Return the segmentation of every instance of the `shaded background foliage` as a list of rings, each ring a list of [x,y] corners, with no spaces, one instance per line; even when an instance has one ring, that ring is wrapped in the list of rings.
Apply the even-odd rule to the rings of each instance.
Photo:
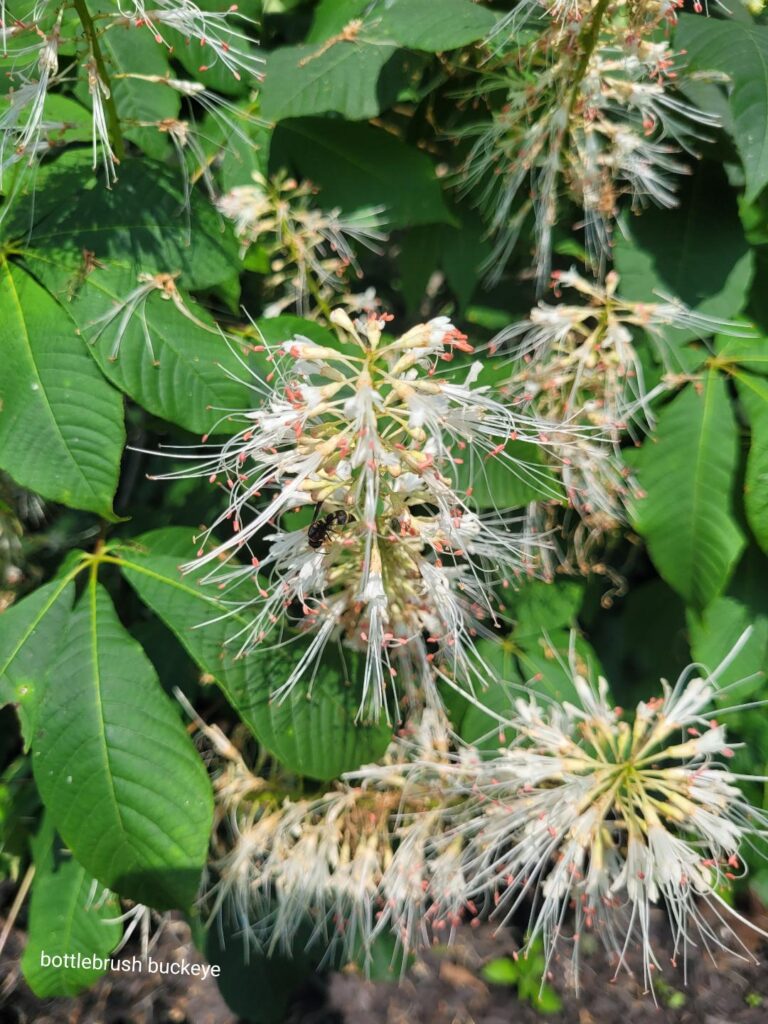
[[[117,897],[86,898],[102,888],[152,908],[189,912],[210,955],[226,959],[224,994],[252,1021],[278,1020],[300,971],[266,966],[211,949],[222,937],[204,934],[192,908],[207,850],[213,802],[206,774],[169,692],[178,685],[204,717],[230,730],[243,722],[248,752],[312,789],[384,754],[390,729],[356,723],[355,661],[325,662],[310,699],[297,692],[281,705],[269,701],[270,688],[299,653],[234,661],[220,654],[231,624],[198,629],[219,599],[178,575],[198,527],[213,518],[217,495],[197,480],[154,483],[159,446],[195,443],[225,410],[248,408],[253,399],[236,353],[211,326],[216,321],[244,342],[262,332],[274,342],[298,332],[323,342],[330,296],[323,295],[302,320],[292,308],[266,319],[263,312],[275,299],[275,248],[262,237],[244,248],[205,190],[221,193],[282,172],[312,186],[312,207],[349,218],[379,210],[380,252],[357,246],[359,289],[371,288],[400,325],[446,313],[479,344],[527,312],[537,300],[526,233],[492,287],[481,270],[492,249],[483,218],[460,188],[461,127],[488,113],[475,99],[487,52],[477,47],[511,4],[441,0],[439,18],[433,0],[391,0],[360,42],[337,39],[351,20],[368,14],[368,0],[253,0],[240,6],[248,33],[263,46],[263,84],[230,75],[219,62],[206,71],[181,36],[171,52],[138,30],[105,33],[103,50],[124,139],[116,183],[108,190],[91,167],[89,93],[77,76],[77,48],[63,52],[74,73],[48,96],[48,116],[69,126],[24,184],[6,176],[0,247],[0,700],[0,873],[18,883],[33,871],[26,978],[39,996],[71,994],[94,981],[98,971],[40,972],[36,952],[108,952],[120,937],[120,924],[95,927],[94,919],[117,917]],[[694,71],[721,73],[694,83],[722,119],[681,184],[678,208],[625,216],[612,253],[624,296],[643,301],[672,295],[702,314],[754,323],[752,337],[670,338],[680,371],[674,388],[658,400],[656,429],[627,455],[643,489],[628,526],[606,532],[599,557],[581,574],[525,583],[509,602],[513,626],[488,656],[503,678],[567,696],[569,682],[560,660],[576,627],[581,659],[613,680],[616,699],[629,705],[691,661],[718,663],[747,624],[754,632],[725,681],[765,670],[768,647],[768,263],[768,26],[739,8],[728,21],[682,13],[674,37]],[[233,105],[238,134],[190,97],[126,74],[189,77]],[[730,717],[744,766],[760,774],[768,747],[764,716],[746,710]],[[492,719],[455,696],[449,699],[454,727],[464,740],[498,745]],[[523,506],[537,495],[498,473],[475,499],[490,506]],[[565,216],[555,232],[555,266],[566,269],[583,256],[583,238]],[[161,121],[197,118],[205,167],[190,149],[176,150]],[[124,323],[113,310],[141,285],[156,278],[137,300],[141,314]],[[500,713],[511,698],[500,682],[483,696]],[[765,683],[753,679],[738,693],[745,701],[766,697]],[[756,857],[751,884],[762,894],[768,876]],[[94,17],[111,5],[88,3]]]

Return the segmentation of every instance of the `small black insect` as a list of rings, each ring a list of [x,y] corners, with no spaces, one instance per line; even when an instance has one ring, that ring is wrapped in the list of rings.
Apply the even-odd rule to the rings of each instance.
[[[355,521],[354,516],[344,510],[337,510],[322,517],[315,518],[308,528],[307,535],[309,546],[314,549],[319,549],[331,537],[335,527],[342,527]]]

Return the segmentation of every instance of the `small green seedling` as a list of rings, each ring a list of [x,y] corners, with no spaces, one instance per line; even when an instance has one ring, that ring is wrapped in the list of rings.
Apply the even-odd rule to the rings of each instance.
[[[520,1000],[529,1002],[534,1008],[544,1013],[554,1013],[562,1008],[562,1002],[556,990],[542,980],[545,970],[545,960],[540,946],[536,946],[525,955],[516,960],[509,957],[496,958],[482,968],[482,977],[492,984],[515,987]]]

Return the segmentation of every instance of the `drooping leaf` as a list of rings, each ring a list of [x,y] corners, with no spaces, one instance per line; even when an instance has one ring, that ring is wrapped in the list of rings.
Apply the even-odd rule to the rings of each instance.
[[[71,609],[73,590],[70,579],[66,577],[42,586],[0,615],[0,706],[10,702],[16,704],[25,741],[28,746],[32,739],[37,703],[41,696],[48,668],[58,655],[58,646]]]
[[[370,6],[370,0],[320,0],[313,12],[313,18],[311,26],[305,38],[305,43],[316,43],[325,41],[341,32],[350,21],[360,18]]]
[[[391,227],[432,223],[451,223],[454,219],[447,207],[432,162],[425,153],[407,145],[390,133],[366,124],[354,124],[324,119],[304,117],[282,122],[275,131],[271,152],[272,168],[288,165],[318,186],[320,190],[317,200],[324,208],[337,207],[348,213],[372,207],[382,206],[381,221]]]
[[[33,747],[33,767],[38,788],[60,834],[77,859],[103,885],[127,897],[161,908],[189,908],[196,892],[207,849],[212,815],[211,787],[204,768],[174,706],[160,686],[150,661],[119,621],[106,591],[92,578],[71,619],[60,654],[50,673],[50,680],[38,709]]]
[[[479,650],[487,667],[488,685],[484,688],[477,687],[472,697],[465,696],[452,689],[443,691],[443,697],[453,725],[462,739],[482,750],[495,750],[512,742],[515,732],[509,720],[517,700],[536,699],[545,707],[569,701],[579,704],[569,662],[571,650],[575,659],[575,670],[594,680],[600,672],[600,663],[594,650],[584,638],[560,627],[548,633],[517,637],[516,631],[501,642],[480,641]]]
[[[29,910],[28,937],[21,963],[23,974],[32,991],[40,998],[74,996],[90,986],[106,973],[106,967],[93,967],[93,957],[104,960],[117,945],[122,935],[122,924],[114,919],[120,914],[119,903],[112,894],[103,896],[97,883],[74,858],[62,856],[53,846],[54,835],[45,818],[35,842],[35,872]]]
[[[454,713],[462,740],[482,750],[493,750],[510,742],[513,737],[512,731],[504,726],[503,720],[508,718],[514,709],[514,701],[522,696],[522,683],[512,645],[507,642],[501,644],[484,641],[479,647],[485,661],[493,670],[486,689],[477,688],[472,701],[455,693],[451,708]]]
[[[531,579],[518,589],[505,592],[504,611],[514,622],[512,633],[501,642],[481,640],[477,647],[486,666],[487,688],[477,688],[470,699],[453,690],[444,694],[454,724],[463,740],[484,749],[494,749],[511,741],[513,732],[504,724],[514,709],[514,702],[521,697],[538,695],[546,701],[574,700],[576,696],[568,664],[569,654],[572,643],[578,669],[593,677],[600,669],[598,657],[583,637],[571,634],[582,599],[583,586],[575,582],[548,583]]]
[[[171,283],[182,309],[178,308],[171,295],[156,288],[131,312],[131,298],[144,283],[131,266],[111,262],[94,267],[81,277],[77,266],[48,259],[44,252],[27,253],[27,263],[36,274],[44,278],[76,322],[89,351],[106,377],[148,411],[198,434],[209,433],[216,424],[216,432],[233,433],[241,427],[222,416],[221,410],[247,409],[255,398],[248,384],[248,365],[237,348],[214,325],[208,313]]]
[[[634,517],[637,530],[646,540],[651,557],[662,577],[695,608],[702,609],[721,593],[745,543],[743,535],[732,515],[733,490],[737,456],[737,430],[724,382],[713,369],[704,375],[703,386],[688,386],[662,410],[655,433],[645,442],[637,462],[638,477],[645,496],[636,502]]]
[[[747,182],[746,199],[753,200],[768,182],[768,27],[743,20],[723,21],[682,14],[675,36],[675,45],[686,52],[686,64],[692,72],[721,71],[729,75],[728,100],[732,116],[732,129],[735,143],[742,161]]]
[[[107,383],[91,359],[72,322],[61,310],[54,298],[21,268],[6,261],[0,263],[0,347],[4,360],[0,383],[0,465],[19,483],[52,500],[113,518],[112,506],[125,437],[122,420],[122,402],[118,393]]]
[[[504,453],[515,460],[514,465],[505,459],[475,453],[469,445],[463,453],[463,462],[457,466],[456,475],[459,488],[468,490],[472,503],[479,509],[520,509],[533,500],[563,501],[565,496],[562,484],[553,468],[546,464],[540,447],[521,441],[512,441],[507,443]]]
[[[543,701],[561,704],[565,701],[578,702],[578,696],[573,683],[573,670],[590,679],[595,679],[602,670],[597,653],[583,637],[563,628],[542,635],[521,636],[517,645],[514,632],[512,638],[521,676],[527,689],[541,695]],[[574,662],[574,670],[570,664],[571,656]]]
[[[122,552],[124,575],[142,599],[172,630],[198,665],[217,680],[232,705],[260,743],[290,770],[314,778],[327,780],[379,758],[386,748],[392,731],[384,724],[373,726],[355,724],[359,701],[354,658],[345,667],[329,653],[309,688],[299,684],[284,701],[272,700],[271,693],[286,680],[304,649],[299,641],[273,652],[257,652],[237,659],[238,646],[226,642],[247,623],[247,613],[221,618],[231,608],[213,592],[182,576],[178,567],[192,553],[190,531],[173,528],[154,531],[137,538],[135,549]],[[227,602],[252,596],[252,585],[247,583],[239,594],[227,593]]]
[[[476,290],[481,267],[492,249],[485,230],[477,217],[468,211],[461,210],[461,223],[457,225],[429,225],[417,226],[408,232],[402,244],[398,264],[401,271],[401,287],[410,311],[416,312],[420,303],[424,298],[428,283],[436,269],[443,269],[448,284],[456,297],[463,312]]]

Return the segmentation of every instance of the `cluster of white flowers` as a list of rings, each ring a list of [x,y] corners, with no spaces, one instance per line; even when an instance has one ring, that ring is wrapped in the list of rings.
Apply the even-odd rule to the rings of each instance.
[[[289,785],[252,775],[231,743],[218,731],[199,723],[215,749],[220,767],[214,782],[220,816],[211,877],[201,901],[210,915],[230,916],[250,939],[268,949],[289,948],[299,932],[329,948],[341,943],[346,956],[365,957],[376,937],[390,930],[404,952],[424,943],[449,940],[458,924],[488,916],[502,928],[522,906],[530,909],[522,952],[543,941],[547,972],[564,951],[577,981],[581,937],[593,931],[605,945],[617,970],[631,968],[633,951],[640,949],[646,986],[652,991],[655,973],[664,969],[655,949],[659,931],[652,924],[653,907],[664,913],[672,935],[672,960],[685,962],[692,949],[728,948],[749,956],[736,928],[748,924],[722,894],[728,883],[745,873],[744,848],[767,833],[768,817],[747,802],[737,784],[745,779],[727,767],[733,752],[709,708],[719,696],[714,674],[703,679],[691,666],[672,687],[662,680],[662,695],[638,705],[631,721],[610,700],[605,679],[595,687],[573,672],[574,702],[543,707],[533,695],[519,699],[505,727],[513,742],[492,756],[467,747],[451,754],[440,737],[439,720],[425,713],[419,728],[395,739],[383,764],[358,769],[329,791],[311,798],[292,794]],[[741,641],[719,671],[739,652]]]
[[[546,283],[551,264],[552,235],[565,191],[582,206],[585,246],[594,272],[603,274],[609,256],[613,223],[623,195],[634,209],[650,202],[669,207],[675,204],[675,177],[688,169],[679,152],[691,154],[719,119],[683,100],[680,90],[683,68],[679,54],[658,38],[660,28],[675,20],[678,4],[667,0],[642,0],[638,3],[583,0],[521,4],[494,32],[497,68],[484,68],[480,91],[494,96],[504,92],[504,103],[494,104],[491,117],[467,128],[462,135],[474,140],[461,174],[462,187],[484,211],[497,242],[487,264],[491,281],[498,280],[530,214],[536,225],[535,260],[541,287]],[[535,15],[540,31],[520,31],[527,18]]]
[[[289,637],[304,638],[305,652],[277,693],[285,695],[300,682],[310,685],[327,645],[334,640],[365,654],[360,710],[367,715],[391,714],[400,696],[438,706],[435,672],[467,688],[491,678],[474,644],[504,612],[499,594],[521,575],[537,572],[536,552],[545,539],[527,536],[513,517],[501,512],[478,514],[471,503],[473,473],[489,459],[499,459],[509,471],[530,479],[537,467],[519,458],[520,447],[547,448],[555,436],[558,449],[567,451],[570,433],[593,432],[593,428],[541,421],[496,400],[488,386],[477,383],[483,364],[467,362],[464,374],[442,372],[441,364],[473,351],[465,338],[445,316],[414,327],[398,338],[383,333],[391,317],[371,314],[354,322],[339,309],[331,317],[339,335],[334,348],[298,336],[271,352],[263,345],[253,346],[272,369],[264,381],[255,373],[252,386],[264,395],[260,409],[227,417],[242,420],[245,427],[219,447],[189,454],[192,465],[168,476],[204,476],[227,495],[225,508],[207,530],[196,559],[185,571],[207,570],[202,580],[225,589],[249,581],[253,597],[232,601],[232,612],[248,612],[248,624],[230,639],[242,655],[273,638],[281,646]],[[315,509],[312,522],[294,526],[286,516],[305,505]],[[232,536],[210,548],[206,542],[219,526],[227,526]]]
[[[265,307],[264,316],[275,316],[292,306],[304,317],[311,312],[327,312],[329,301],[339,298],[348,306],[350,297],[344,294],[348,288],[350,272],[358,279],[361,275],[352,241],[378,253],[377,243],[387,239],[380,229],[381,207],[359,210],[354,215],[343,215],[339,209],[326,211],[312,204],[315,191],[309,183],[300,183],[282,173],[270,179],[254,171],[252,185],[236,186],[219,198],[217,204],[220,211],[231,220],[244,250],[256,242],[267,251],[271,272],[264,283],[267,290],[277,296]]]
[[[244,75],[250,78],[258,77],[263,61],[253,49],[248,34],[237,27],[238,23],[247,23],[248,19],[238,11],[238,4],[233,4],[222,10],[203,9],[191,0],[152,0],[151,6],[142,0],[124,0],[124,6],[117,4],[119,11],[112,18],[117,24],[126,23],[148,29],[158,43],[163,43],[171,52],[174,46],[168,42],[164,33],[169,29],[177,30],[187,43],[196,43],[200,49],[200,71],[207,71],[216,64],[222,64],[237,81]]]
[[[501,331],[491,343],[491,351],[514,364],[509,389],[528,403],[536,416],[553,419],[560,418],[596,427],[613,443],[597,444],[586,434],[577,439],[562,456],[557,464],[569,505],[594,528],[611,528],[626,519],[626,502],[636,491],[619,446],[625,437],[636,441],[653,422],[652,404],[685,370],[675,357],[673,331],[705,337],[724,330],[731,334],[743,328],[693,312],[678,301],[641,302],[628,299],[618,293],[619,275],[611,270],[602,282],[590,281],[573,269],[553,272],[552,281],[557,299],[565,288],[578,295],[579,302],[538,303],[527,318]],[[651,383],[645,379],[648,370],[656,377]],[[641,349],[653,359],[643,363]]]
[[[411,728],[392,743],[383,763],[363,770],[359,779],[340,780],[331,790],[310,797],[295,793],[289,781],[262,778],[250,772],[238,750],[218,729],[196,720],[214,752],[214,786],[218,814],[209,879],[199,900],[209,920],[221,916],[257,949],[292,951],[298,935],[326,950],[329,957],[339,950],[345,959],[368,958],[376,937],[391,932],[403,954],[437,937],[448,940],[467,913],[468,888],[461,866],[462,837],[448,844],[444,840],[446,817],[444,785],[437,765],[448,762],[440,720],[427,711],[418,727]],[[412,773],[418,765],[418,782]]]
[[[49,90],[59,79],[59,51],[61,40],[63,7],[47,32],[32,24],[28,25],[23,23],[7,28],[3,19],[3,54],[13,56],[17,64],[6,99],[6,108],[0,117],[0,187],[5,188],[4,175],[8,168],[22,160],[33,164],[49,147],[48,133],[52,135],[60,129],[59,125],[46,122],[44,116],[45,101]]]
[[[738,784],[749,777],[737,775],[727,767],[734,751],[727,744],[725,727],[712,716],[712,704],[719,694],[714,676],[700,677],[692,665],[672,687],[662,680],[662,696],[638,704],[632,721],[610,701],[607,681],[600,679],[597,688],[574,674],[575,702],[543,707],[532,697],[518,701],[510,723],[516,740],[494,759],[461,768],[466,792],[475,809],[462,829],[468,843],[464,869],[477,888],[494,891],[495,917],[505,922],[530,897],[532,902],[526,944],[544,939],[547,967],[564,947],[577,965],[580,939],[585,930],[595,931],[612,955],[617,970],[627,966],[628,950],[641,949],[645,984],[652,989],[654,971],[663,968],[655,953],[650,911],[657,905],[666,916],[673,942],[672,961],[685,961],[694,947],[710,952],[720,947],[750,956],[736,926],[750,925],[722,895],[729,882],[745,873],[744,848],[768,829],[768,816],[748,803]],[[745,635],[718,671],[722,671],[746,641]],[[716,711],[721,718],[731,709]]]

